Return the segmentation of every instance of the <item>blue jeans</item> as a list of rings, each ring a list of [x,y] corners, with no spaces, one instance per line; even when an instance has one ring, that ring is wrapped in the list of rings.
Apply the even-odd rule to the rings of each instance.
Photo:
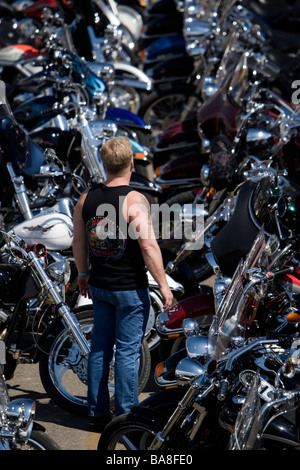
[[[109,370],[115,344],[115,414],[118,415],[130,411],[132,407],[138,404],[139,366],[140,353],[150,308],[150,298],[148,289],[142,289],[126,291],[110,291],[90,286],[94,311],[94,326],[88,363],[88,403],[90,416],[100,416],[108,413],[110,408],[110,399],[108,386]]]

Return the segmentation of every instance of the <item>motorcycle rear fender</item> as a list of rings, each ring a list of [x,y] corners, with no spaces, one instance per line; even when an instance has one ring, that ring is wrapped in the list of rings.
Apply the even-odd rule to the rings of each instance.
[[[207,318],[215,314],[214,298],[213,294],[199,294],[187,298],[180,301],[168,309],[157,316],[156,323],[156,328],[159,334],[163,337],[174,337],[174,334],[183,334],[182,324],[185,318],[191,318],[204,320],[206,316]]]
[[[149,153],[149,149],[143,146],[139,143],[134,140],[135,139],[130,139],[130,142],[132,146],[133,152],[133,156],[134,160],[142,161],[146,163],[153,160],[149,157],[151,157]]]
[[[22,10],[22,13],[24,17],[31,17],[41,19],[44,17],[44,8],[49,8],[49,9],[53,8],[57,8],[57,5],[56,0],[40,0],[38,1],[33,3],[33,4],[26,7]]]
[[[183,294],[184,292],[184,288],[182,284],[176,281],[170,276],[167,273],[166,275],[168,284],[172,292],[176,292],[180,294]],[[158,284],[153,277],[149,271],[147,271],[147,275],[149,284],[150,287],[158,289],[159,288]]]

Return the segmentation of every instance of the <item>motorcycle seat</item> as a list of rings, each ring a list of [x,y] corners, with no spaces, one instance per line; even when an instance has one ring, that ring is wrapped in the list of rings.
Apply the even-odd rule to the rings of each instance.
[[[249,212],[249,201],[255,187],[251,181],[246,181],[242,186],[239,192],[234,212],[229,220],[213,239],[211,243],[211,249],[223,275],[232,276],[241,258],[245,258],[249,251],[258,233],[259,229],[252,219]]]

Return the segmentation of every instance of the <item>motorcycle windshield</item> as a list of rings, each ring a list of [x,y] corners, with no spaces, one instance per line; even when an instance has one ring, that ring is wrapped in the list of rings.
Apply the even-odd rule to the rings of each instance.
[[[240,45],[239,40],[239,36],[237,32],[232,32],[230,35],[217,71],[216,77],[220,86],[224,79],[228,74],[233,72],[237,65],[245,49]]]
[[[245,48],[241,41],[237,32],[234,32],[231,36],[226,47],[216,75],[220,87],[229,77],[229,81],[227,87],[227,93],[230,98],[237,106],[242,107],[242,101],[247,91],[248,87],[249,74],[248,59],[249,52]]]
[[[248,87],[248,80],[249,76],[248,71],[247,57],[248,57],[246,52],[244,52],[241,57],[236,67],[229,85],[229,94],[231,98],[238,106],[242,107],[243,102],[243,98],[245,97]]]
[[[229,286],[220,304],[211,324],[208,335],[209,346],[212,352],[211,359],[218,360],[227,349],[229,343],[235,339],[244,338],[246,331],[245,325],[242,317],[244,312],[245,307],[251,295],[251,291],[247,292],[247,281],[245,277],[245,271],[256,266],[265,247],[265,238],[264,227],[261,228],[245,260],[241,259],[236,269]]]
[[[261,408],[259,393],[259,375],[255,375],[240,412],[238,413],[234,428],[234,431],[231,438],[232,442],[231,446],[231,450],[254,450],[257,446],[258,439],[262,431]]]

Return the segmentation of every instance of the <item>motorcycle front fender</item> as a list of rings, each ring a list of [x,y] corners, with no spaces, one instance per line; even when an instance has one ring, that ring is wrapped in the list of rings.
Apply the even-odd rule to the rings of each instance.
[[[186,392],[187,387],[185,386],[174,388],[164,389],[156,393],[152,394],[140,403],[140,406],[135,408],[134,410],[136,414],[140,413],[143,414],[148,412],[147,416],[151,419],[151,414],[152,410],[156,414],[160,416],[164,415],[168,418],[178,405],[181,400]]]
[[[299,446],[299,442],[297,426],[289,420],[284,418],[283,416],[278,416],[276,419],[272,420],[268,426],[263,433],[262,436],[263,439],[269,441],[267,442],[274,441],[277,446],[279,442],[283,442],[287,446],[295,447],[295,448]]]
[[[33,362],[35,363],[39,362],[40,358],[43,353],[43,347],[46,343],[48,339],[48,337],[53,334],[51,332],[56,331],[57,327],[57,325],[63,324],[66,329],[68,329],[68,327],[65,322],[63,318],[61,316],[57,316],[50,324],[48,324],[40,339],[39,348],[35,348]],[[91,318],[93,314],[93,308],[92,304],[88,304],[86,305],[82,305],[71,310],[71,313],[75,315],[76,316],[83,312],[86,312],[89,308],[91,311]]]
[[[132,407],[131,413],[136,416],[142,417],[142,418],[147,420],[152,423],[154,423],[154,422],[159,424],[163,427],[165,423],[166,417],[165,415],[154,409],[148,408],[141,405],[138,406],[133,408]]]
[[[140,129],[144,131],[151,132],[151,127],[144,122],[143,119],[127,110],[119,108],[108,108],[106,112],[105,119],[115,122],[117,124],[123,125],[131,128]]]
[[[187,55],[186,50],[186,46],[184,38],[182,34],[173,34],[157,39],[150,44],[146,49],[146,58],[143,64],[152,63],[150,62],[165,60],[166,56],[170,56],[171,55],[176,56]]]
[[[141,70],[134,66],[133,65],[119,62],[114,63],[115,79],[115,84],[121,84],[135,88],[148,91],[152,91],[152,82],[148,75]]]

